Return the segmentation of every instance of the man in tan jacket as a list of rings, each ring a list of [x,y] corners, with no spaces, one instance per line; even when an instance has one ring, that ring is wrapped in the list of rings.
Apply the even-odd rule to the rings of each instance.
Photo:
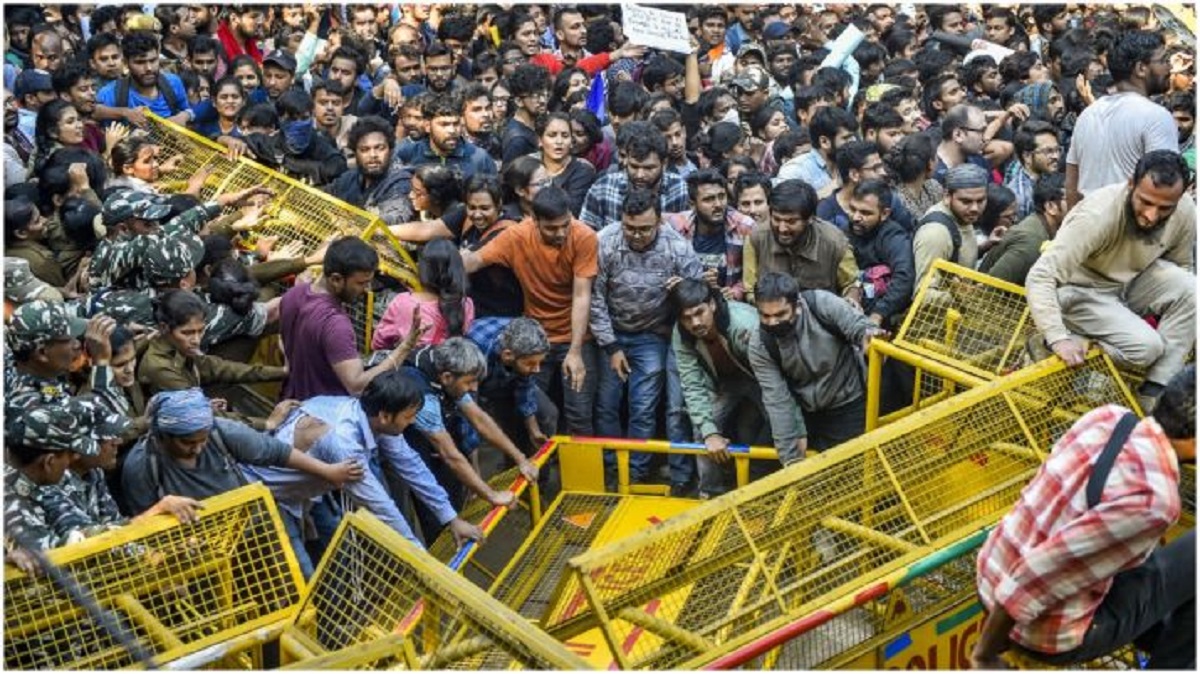
[[[1026,288],[1033,319],[1051,350],[1070,366],[1082,364],[1088,340],[1095,340],[1115,359],[1146,372],[1146,381],[1138,392],[1139,402],[1149,412],[1169,378],[1181,369],[1195,342],[1195,297],[1194,252],[1196,216],[1194,200],[1185,194],[1189,172],[1180,154],[1166,149],[1149,152],[1138,162],[1131,183],[1111,185],[1092,191],[1069,213],[1055,239],[1028,273]],[[1142,318],[1149,313],[1158,316],[1157,330]]]

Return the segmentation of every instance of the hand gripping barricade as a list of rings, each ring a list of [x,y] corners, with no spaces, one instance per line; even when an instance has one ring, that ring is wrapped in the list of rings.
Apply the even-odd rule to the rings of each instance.
[[[133,636],[142,650],[150,653],[156,666],[188,669],[216,664],[224,668],[262,668],[259,646],[277,637],[300,603],[303,580],[271,495],[262,485],[251,485],[205,500],[197,524],[181,525],[173,516],[158,516],[46,553],[50,562],[81,586]],[[4,661],[6,668],[79,670],[124,668],[139,665],[128,651],[111,638],[84,610],[46,576],[31,577],[10,566],[5,568]]]

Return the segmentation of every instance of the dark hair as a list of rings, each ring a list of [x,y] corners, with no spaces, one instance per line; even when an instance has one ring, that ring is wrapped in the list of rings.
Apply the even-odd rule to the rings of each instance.
[[[334,59],[342,59],[352,61],[354,64],[356,78],[364,73],[367,68],[367,58],[361,51],[347,44],[342,44],[333,53],[328,60],[331,65]]]
[[[165,325],[168,330],[173,330],[185,324],[192,319],[198,317],[203,320],[206,314],[206,304],[197,294],[189,290],[172,289],[161,293],[154,300],[154,313],[156,322]]]
[[[626,195],[622,205],[622,214],[633,216],[640,215],[648,211],[653,210],[656,216],[661,216],[661,204],[657,195],[649,190],[637,188],[633,188]]]
[[[379,263],[378,254],[374,248],[358,237],[352,236],[345,236],[332,242],[326,252],[322,263],[324,275],[340,274],[344,277],[361,272],[375,272]]]
[[[889,55],[887,49],[883,46],[876,43],[863,41],[854,51],[852,56],[859,65],[861,70],[865,70],[877,64],[883,64],[887,59]]]
[[[864,137],[869,130],[879,131],[885,129],[902,127],[904,123],[903,118],[897,113],[893,107],[882,102],[876,102],[868,105],[865,110],[862,119],[861,129]]]
[[[755,285],[754,293],[756,302],[785,300],[795,308],[800,291],[799,284],[793,275],[779,272],[766,272],[760,276]]]
[[[498,210],[503,204],[503,192],[499,181],[496,176],[488,174],[475,174],[466,184],[463,190],[464,203],[472,194],[481,193],[487,193],[492,199]]]
[[[724,162],[727,154],[743,140],[743,134],[740,126],[732,122],[718,122],[709,127],[708,131],[701,138],[700,151],[712,164],[718,165]]]
[[[314,100],[319,91],[324,91],[331,95],[344,98],[349,90],[340,80],[332,79],[316,79],[313,83],[311,89],[311,94]]]
[[[837,95],[845,92],[852,82],[850,75],[839,68],[835,68],[830,66],[824,66],[817,69],[811,80],[811,86],[827,90],[833,95]]]
[[[246,105],[239,114],[239,126],[244,127],[252,127],[279,128],[280,122],[278,113],[274,105],[270,103],[257,103],[259,104]]]
[[[728,89],[718,86],[712,88],[702,92],[696,105],[696,110],[702,120],[707,120],[712,119],[716,106],[717,101],[724,97],[732,97],[732,93]]]
[[[293,87],[283,92],[276,102],[276,109],[281,118],[286,117],[297,120],[312,115],[314,108],[314,103],[310,94],[301,88]]]
[[[646,127],[649,132],[635,135],[623,147],[627,159],[645,160],[652,154],[657,154],[661,161],[665,163],[668,159],[667,143],[663,134],[655,128],[647,123]]]
[[[95,190],[101,189],[108,179],[108,171],[102,158],[95,153],[82,147],[63,147],[53,151],[38,173],[37,191],[40,195],[43,212],[49,214],[53,209],[52,196],[65,196],[71,190],[71,179],[69,173],[70,165],[76,163],[86,163],[89,184]]]
[[[643,68],[642,73],[642,83],[648,91],[653,91],[657,88],[662,87],[669,79],[684,75],[684,66],[673,59],[664,55],[659,55],[649,60]]]
[[[418,407],[423,403],[426,388],[424,383],[415,376],[403,370],[392,370],[375,377],[369,382],[359,398],[362,409],[368,417],[373,417],[381,413],[395,414]]]
[[[947,83],[953,81],[957,82],[957,75],[950,73],[941,73],[933,77],[929,82],[925,83],[922,94],[921,107],[925,115],[930,118],[937,118],[939,114],[938,110],[934,107],[934,103],[940,100],[942,93],[942,87]],[[943,109],[942,114],[949,112]]]
[[[935,148],[933,140],[926,134],[913,134],[903,138],[891,148],[884,160],[890,171],[900,182],[912,182],[928,171],[930,162],[934,156]]]
[[[975,226],[985,233],[990,234],[997,225],[1001,213],[1016,202],[1016,195],[1011,189],[1003,185],[989,183],[986,190],[987,200],[984,209]]]
[[[551,81],[550,72],[543,66],[530,63],[525,63],[518,66],[512,74],[507,78],[507,86],[511,95],[515,99],[545,91],[551,91]]]
[[[214,100],[220,91],[226,88],[231,87],[235,88],[244,101],[243,108],[246,104],[246,93],[239,79],[232,75],[226,75],[219,80],[213,85],[212,92],[212,96]],[[314,90],[316,89],[316,85],[314,85]]]
[[[818,201],[816,193],[812,186],[800,179],[787,179],[774,185],[768,198],[769,207],[772,213],[776,212],[799,215],[802,219],[807,220],[814,215]]]
[[[930,29],[936,31],[944,30],[943,29],[945,19],[949,14],[958,13],[965,16],[965,11],[963,7],[955,5],[931,5],[926,7],[926,11]]]
[[[110,334],[109,341],[111,350],[114,355],[118,353],[127,346],[134,344],[134,336],[131,330],[125,326],[118,323]]]
[[[221,55],[220,44],[216,39],[208,35],[199,34],[192,37],[188,42],[188,53],[193,59],[197,53],[215,53],[219,59]]]
[[[637,114],[643,107],[649,95],[641,85],[632,81],[618,80],[615,85],[612,85],[607,97],[608,110],[611,116],[625,117]]]
[[[1037,120],[1029,120],[1019,127],[1013,137],[1013,144],[1018,161],[1024,161],[1025,156],[1035,151],[1037,147],[1036,142],[1036,136],[1048,134],[1057,137],[1057,132],[1054,126],[1048,122]]]
[[[152,52],[159,53],[159,46],[157,38],[152,34],[144,32],[134,32],[125,36],[122,45],[122,53],[123,57],[127,63],[136,57]]]
[[[673,108],[669,108],[659,110],[651,114],[648,121],[657,129],[665,134],[668,129],[673,125],[677,123],[682,124],[682,117],[678,111]]]
[[[1151,414],[1161,427],[1167,438],[1175,440],[1195,439],[1196,411],[1196,389],[1195,364],[1189,364],[1170,379]]]
[[[1045,24],[1049,23],[1057,16],[1066,10],[1066,5],[1062,4],[1048,4],[1036,5],[1032,6],[1032,14],[1034,21],[1036,27],[1040,29]]]
[[[105,24],[111,21],[116,25],[117,30],[121,30],[122,26],[118,25],[121,17],[126,10],[126,6],[110,5],[102,5],[97,7],[91,16],[91,25],[93,31],[97,31]]]
[[[394,127],[381,117],[371,115],[359,118],[351,128],[348,134],[347,145],[351,150],[355,150],[364,137],[373,133],[381,133],[386,139],[389,151],[394,150],[395,138]]]
[[[70,88],[76,86],[80,80],[93,78],[94,76],[87,64],[81,61],[67,61],[51,74],[54,91],[59,94],[66,94]]]
[[[528,187],[534,174],[542,165],[540,160],[535,155],[524,155],[509,162],[503,167],[500,178],[503,189],[505,203],[517,203],[521,200],[518,191]]]
[[[1116,82],[1128,81],[1137,65],[1143,63],[1148,63],[1154,52],[1164,47],[1164,39],[1159,33],[1155,32],[1137,30],[1125,32],[1107,56],[1108,69]]]
[[[990,69],[998,69],[995,59],[991,56],[985,54],[977,56],[967,63],[963,65],[959,72],[960,83],[965,87],[971,89],[982,80],[984,74]]]
[[[577,67],[565,68],[554,77],[552,85],[551,99],[551,103],[556,103],[560,106],[566,102],[567,92],[570,85],[570,80],[573,75],[579,73],[587,77],[587,72]]]
[[[752,171],[740,175],[735,182],[733,188],[733,197],[735,202],[739,200],[743,192],[754,187],[762,187],[765,196],[769,201],[772,191],[772,184],[770,176],[757,172]]]
[[[1039,62],[1040,58],[1037,53],[1028,51],[1016,51],[1004,58],[999,65],[999,71],[1006,82],[1022,82],[1028,79],[1030,70]]]
[[[447,322],[448,332],[450,337],[463,336],[465,317],[463,305],[463,298],[466,292],[467,280],[462,258],[456,246],[448,239],[435,239],[424,246],[418,261],[418,274],[420,281],[426,290],[437,295],[439,310]]]
[[[262,84],[263,74],[261,66],[250,56],[245,53],[234,58],[229,64],[226,71],[226,75],[234,76],[235,71],[239,68],[246,65],[250,66],[258,77],[260,85]]]
[[[708,185],[716,185],[726,190],[726,179],[716,168],[709,168],[699,169],[691,173],[686,180],[689,198],[694,202],[697,197],[698,191],[701,186]]]
[[[452,14],[443,18],[437,29],[437,37],[440,42],[449,39],[454,39],[459,40],[465,43],[472,39],[475,29],[475,23],[472,18],[464,15],[456,14]]]
[[[762,132],[766,129],[772,118],[777,114],[783,114],[786,122],[786,114],[781,108],[771,104],[763,106],[752,115],[749,121],[750,131],[756,136],[761,137]]]
[[[1039,213],[1044,213],[1046,204],[1061,201],[1065,196],[1065,176],[1061,173],[1048,173],[1039,177],[1034,186],[1033,195],[1034,210]]]
[[[532,202],[532,209],[536,220],[555,220],[571,214],[570,198],[564,190],[556,186],[548,186],[538,191]]]
[[[609,20],[590,20],[587,25],[587,35],[585,43],[585,49],[590,52],[596,54],[610,51],[615,46],[616,40],[615,30]]]
[[[61,98],[56,98],[44,104],[37,112],[35,126],[35,143],[37,147],[39,157],[43,157],[49,153],[58,139],[54,139],[51,134],[56,131],[59,123],[68,110],[76,109],[71,103]]]
[[[252,279],[244,265],[231,256],[216,262],[212,268],[207,288],[211,302],[228,306],[238,315],[244,316],[252,310],[259,294],[259,284]]]
[[[1182,182],[1185,188],[1189,183],[1190,171],[1183,157],[1179,153],[1169,150],[1162,149],[1152,151],[1143,155],[1136,165],[1133,177],[1133,184],[1137,186],[1148,174],[1155,188],[1171,187]]]
[[[1164,102],[1164,106],[1171,112],[1186,112],[1194,118],[1196,115],[1196,103],[1194,90],[1183,91],[1175,92],[1169,95]]]
[[[564,112],[550,112],[539,116],[535,123],[535,127],[536,133],[539,138],[544,135],[551,122],[556,121],[560,121],[567,124],[569,133],[570,127],[570,116]]]
[[[956,75],[948,70],[956,57],[950,50],[931,49],[929,43],[924,48],[914,56],[919,80],[924,86],[928,95],[930,87],[934,90],[933,96],[935,100],[940,86],[939,78],[949,75],[956,79]]]
[[[14,199],[6,199],[4,206],[5,231],[6,241],[13,242],[16,233],[25,231],[39,214],[33,202],[24,197],[18,197]]]
[[[424,164],[415,169],[414,178],[419,178],[425,187],[430,200],[434,206],[433,211],[439,213],[443,213],[455,203],[462,201],[462,178],[457,168],[448,165],[434,164]]]
[[[897,57],[907,46],[913,42],[916,37],[916,33],[908,28],[895,24],[882,38],[883,43],[892,58]]]
[[[114,46],[121,47],[120,39],[114,34],[105,32],[99,32],[92,35],[86,44],[86,54],[89,59],[93,58],[97,52],[109,47]],[[98,8],[93,14],[93,19],[95,19],[101,8]],[[99,25],[93,22],[93,26]]]
[[[868,196],[875,196],[881,209],[890,209],[893,198],[893,193],[890,187],[886,181],[879,179],[869,179],[859,182],[854,188],[852,192],[852,198],[857,199],[862,199]]]
[[[462,88],[458,95],[459,111],[463,111],[469,102],[482,98],[487,98],[490,106],[491,100],[491,94],[487,87],[480,83],[476,82],[471,82]]]
[[[860,169],[865,165],[867,160],[870,156],[879,152],[878,146],[874,143],[855,140],[845,144],[836,150],[835,161],[839,174],[843,183],[848,183],[850,171]]]
[[[571,110],[569,114],[570,121],[578,124],[583,128],[584,132],[588,139],[590,144],[588,149],[603,141],[603,132],[599,120],[594,113],[589,110],[583,109]]]
[[[813,115],[810,124],[810,138],[814,148],[818,145],[821,138],[828,138],[832,147],[839,130],[846,129],[857,133],[857,121],[850,112],[835,106],[825,106],[816,111]]]
[[[101,209],[92,202],[82,197],[68,197],[63,203],[60,209],[59,216],[64,233],[82,250],[93,250],[97,242],[94,227],[95,218],[101,213]]]
[[[699,279],[686,278],[680,281],[671,291],[669,297],[673,311],[674,318],[678,320],[683,312],[710,301],[715,304],[714,321],[719,332],[727,331],[730,320],[728,304],[720,290]],[[685,342],[694,343],[694,337],[681,327],[680,336]]]

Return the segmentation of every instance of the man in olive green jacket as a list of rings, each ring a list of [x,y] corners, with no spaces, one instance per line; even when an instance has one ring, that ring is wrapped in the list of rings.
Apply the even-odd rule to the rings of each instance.
[[[746,444],[770,441],[769,431],[764,434],[767,416],[762,406],[761,392],[750,366],[748,352],[751,335],[758,330],[758,312],[750,305],[725,299],[720,291],[699,280],[681,280],[671,291],[677,324],[673,332],[672,344],[676,355],[684,398],[697,442],[703,442],[709,453],[698,460],[701,499],[716,496],[727,491],[732,465],[728,449],[733,435]],[[758,409],[758,415],[737,413],[749,408]],[[745,433],[734,433],[738,428],[751,429]],[[761,438],[749,436],[757,431]]]

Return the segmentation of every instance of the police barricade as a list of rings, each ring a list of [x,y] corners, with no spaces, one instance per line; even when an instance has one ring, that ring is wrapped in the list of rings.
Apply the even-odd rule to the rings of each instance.
[[[562,642],[599,627],[620,668],[683,669],[709,665],[792,668],[820,667],[857,652],[877,657],[870,640],[895,634],[884,597],[896,587],[917,587],[925,594],[905,600],[905,618],[938,616],[974,591],[973,551],[982,540],[981,533],[1006,513],[1053,443],[1083,413],[1106,402],[1134,403],[1110,359],[1094,349],[1083,367],[1070,370],[1053,358],[959,394],[954,403],[929,407],[623,540],[570,559],[540,625]]]
[[[48,559],[92,595],[98,606],[114,614],[119,622],[153,658],[155,666],[190,669],[215,664],[223,668],[261,669],[260,645],[277,638],[300,602],[303,579],[272,498],[266,487],[254,484],[204,500],[197,523],[184,525],[169,515],[154,517],[47,553]],[[46,576],[31,577],[8,565],[5,569],[4,662],[7,669],[87,670],[124,668],[141,664]]]
[[[464,578],[396,533],[367,512],[346,514],[330,548],[322,560],[293,622],[279,640],[290,669],[333,669],[370,668],[502,670],[506,669],[587,669],[587,664],[545,633],[528,625],[523,619]]]

